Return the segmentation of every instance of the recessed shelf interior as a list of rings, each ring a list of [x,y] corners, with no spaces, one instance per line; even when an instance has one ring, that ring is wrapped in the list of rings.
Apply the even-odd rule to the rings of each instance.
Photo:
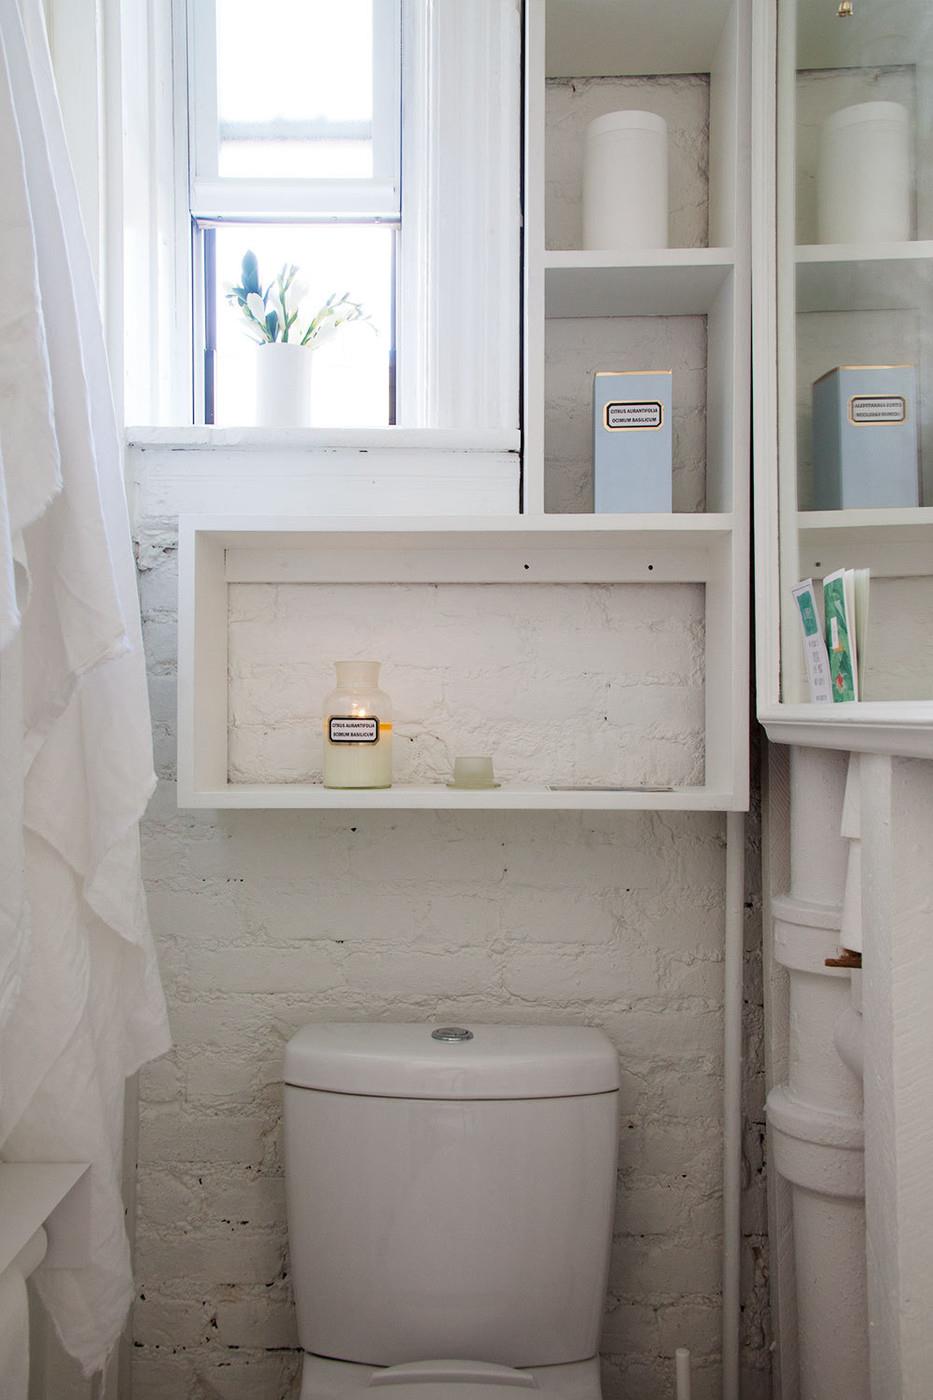
[[[648,314],[548,317],[545,328],[544,414],[545,510],[557,513],[582,513],[593,510],[593,382],[596,371],[672,370],[672,407],[673,508],[675,512],[728,511],[732,508],[734,379],[734,278],[731,266],[714,263],[679,271],[686,273],[679,295],[671,286],[662,292],[663,269],[657,265],[646,283],[655,283],[664,307],[707,307],[703,310]],[[593,277],[593,297],[603,274],[598,268],[553,268],[547,278],[585,281]],[[638,275],[627,268],[618,287],[634,287]]]
[[[548,784],[697,786],[703,782],[705,617],[703,584],[449,583],[260,583],[228,582],[228,782],[320,782],[322,757],[320,701],[333,686],[333,660],[342,656],[382,658],[382,682],[394,704],[394,772],[398,783],[416,787],[447,783],[457,754],[492,753],[501,781],[534,789]]]
[[[736,142],[737,11],[740,0],[698,0],[688,7],[671,0],[549,0],[546,7],[545,186],[545,247],[557,250],[582,246],[582,171],[585,126],[596,117],[620,109],[644,109],[662,116],[668,125],[669,205],[669,242],[672,249],[733,245],[736,237],[736,196],[732,158]]]
[[[845,365],[889,365],[908,364],[916,366],[918,389],[918,442],[920,465],[921,503],[933,503],[933,352],[930,329],[933,306],[928,302],[926,311],[919,306],[904,309],[815,311],[798,314],[796,319],[797,437],[797,484],[799,508],[812,509],[812,398],[814,382],[831,369]]]
[[[869,568],[871,574],[866,652],[860,659],[861,698],[866,701],[929,700],[933,694],[933,508],[801,512],[798,516],[800,575],[821,578],[841,567]]]

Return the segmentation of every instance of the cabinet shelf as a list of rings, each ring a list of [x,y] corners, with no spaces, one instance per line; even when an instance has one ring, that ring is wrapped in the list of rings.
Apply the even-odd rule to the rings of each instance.
[[[924,630],[933,564],[933,507],[801,511],[812,485],[810,438],[813,382],[836,364],[914,363],[918,373],[920,462],[928,468],[928,364],[925,330],[933,305],[933,239],[817,244],[809,241],[816,233],[820,187],[819,130],[832,112],[859,101],[901,101],[916,122],[915,136],[924,130],[926,90],[914,77],[921,69],[928,6],[919,0],[855,25],[838,23],[834,6],[787,5],[788,25],[781,0],[756,25],[754,54],[752,187],[755,307],[756,632],[758,645],[757,717],[774,743],[918,757],[933,754],[933,711]],[[799,620],[790,589],[803,576],[823,577],[842,567],[867,567],[878,584],[870,593],[864,689],[879,699],[819,706],[803,701],[808,692]],[[916,161],[913,197],[920,232],[929,231],[928,161]],[[884,470],[885,448],[879,438],[876,468]],[[862,154],[854,137],[852,160]],[[905,64],[911,75],[893,71]]]
[[[933,285],[933,240],[866,244],[831,244],[799,245],[796,251],[797,309],[799,313],[915,309],[928,303]]]
[[[928,576],[933,568],[933,507],[831,510],[799,513],[798,518],[801,573],[823,575],[841,567],[867,567],[878,577]]]
[[[677,248],[614,253],[601,251],[548,251],[544,253],[545,315],[554,319],[617,316],[667,316],[707,314],[711,310],[734,266],[733,251],[727,248],[685,249]]]

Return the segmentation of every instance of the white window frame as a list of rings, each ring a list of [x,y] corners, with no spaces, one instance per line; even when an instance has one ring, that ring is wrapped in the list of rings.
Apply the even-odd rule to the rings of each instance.
[[[468,438],[479,429],[518,432],[521,334],[521,0],[387,0],[401,9],[402,130],[401,247],[398,275],[397,422],[403,429],[452,429]],[[122,124],[124,184],[140,195],[124,200],[127,306],[127,383],[134,385],[127,422],[190,434],[195,370],[192,354],[192,289],[198,288],[192,261],[188,103],[188,38],[183,0],[106,0],[120,7],[123,45],[122,109],[107,118]],[[311,221],[315,214],[305,198],[294,216]],[[143,307],[138,288],[146,287],[151,306]],[[252,215],[239,198],[239,216]]]
[[[210,220],[264,218],[334,221],[341,219],[398,222],[400,215],[400,61],[401,27],[400,0],[375,0],[373,11],[373,176],[369,179],[325,180],[252,179],[219,177],[217,157],[219,141],[216,72],[216,0],[174,0],[186,6],[188,43],[188,89],[190,93],[190,207],[193,218]]]

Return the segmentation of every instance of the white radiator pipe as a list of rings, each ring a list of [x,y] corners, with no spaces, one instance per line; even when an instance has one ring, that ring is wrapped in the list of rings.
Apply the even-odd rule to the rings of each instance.
[[[723,1400],[740,1400],[740,1318],[742,1110],[741,1099],[743,1055],[742,1032],[744,937],[744,854],[745,820],[743,813],[727,813],[725,908],[724,974],[724,999],[723,1254],[722,1309]]]
[[[676,1348],[675,1355],[676,1385],[676,1400],[691,1400],[691,1373],[690,1350],[684,1347]]]
[[[861,1027],[857,1010],[858,990],[849,971],[826,964],[839,953],[851,842],[841,835],[847,755],[811,749],[791,749],[790,891],[771,900],[775,962],[788,970],[789,1040],[786,1083],[771,1088],[767,1103],[771,1169],[789,1183],[792,1206],[799,1400],[869,1400],[864,1201],[864,1146],[861,1071]]]

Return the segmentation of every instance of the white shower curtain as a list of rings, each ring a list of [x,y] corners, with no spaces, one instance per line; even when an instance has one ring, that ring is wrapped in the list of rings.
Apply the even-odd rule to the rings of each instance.
[[[122,1328],[133,1292],[120,1182],[125,1077],[169,1047],[167,1020],[142,891],[138,826],[154,784],[144,665],[121,457],[90,259],[83,234],[38,0],[0,0],[0,544],[0,1156],[9,1160],[90,1161],[92,1166],[90,1251],[83,1268],[41,1268],[35,1279],[63,1343],[88,1374],[101,1369]]]

